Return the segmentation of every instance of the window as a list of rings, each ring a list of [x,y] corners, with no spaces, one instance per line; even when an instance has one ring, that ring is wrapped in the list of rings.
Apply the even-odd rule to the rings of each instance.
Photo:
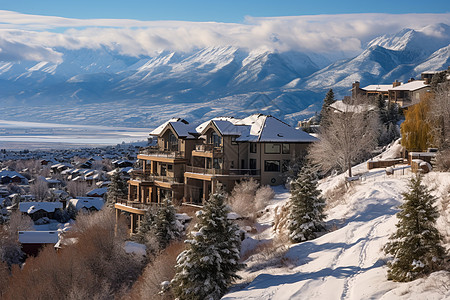
[[[270,143],[266,143],[265,146],[265,153],[268,154],[277,154],[281,153],[281,146],[280,144]]]
[[[237,145],[236,137],[231,137],[231,144],[233,145]]]
[[[169,141],[168,150],[173,151],[178,151],[178,140],[174,134],[172,133],[170,133],[169,136]]]
[[[282,144],[282,153],[285,154],[289,154],[290,152],[290,144]]]
[[[171,171],[173,170],[173,165],[172,164],[168,164],[167,167],[168,170]]]
[[[255,169],[257,168],[257,164],[256,159],[249,159],[249,169]]]
[[[222,139],[216,132],[212,132],[211,137],[211,141],[214,147],[220,147],[222,143]]]
[[[250,153],[257,153],[257,144],[255,143],[250,143]]]
[[[280,161],[278,160],[266,160],[265,163],[264,170],[267,172],[280,172]]]

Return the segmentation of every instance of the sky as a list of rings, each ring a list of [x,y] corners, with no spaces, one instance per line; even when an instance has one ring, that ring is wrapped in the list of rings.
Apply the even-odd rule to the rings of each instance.
[[[371,1],[351,0],[313,0],[228,0],[224,1],[208,0],[130,0],[126,1],[110,0],[20,0],[16,1],[6,0],[0,0],[0,9],[30,14],[82,19],[98,18],[103,19],[131,19],[147,21],[164,20],[239,23],[245,22],[247,16],[256,17],[269,17],[330,14],[377,13],[403,14],[408,13],[450,13],[450,0],[434,0],[427,5],[424,0],[375,0]]]
[[[345,1],[253,0],[208,1],[204,0],[166,0],[162,1],[136,0],[121,1],[89,0],[56,1],[52,0],[0,0],[0,61],[18,61],[27,60],[60,63],[63,55],[58,48],[74,50],[84,48],[96,49],[107,48],[122,54],[138,57],[144,55],[153,56],[164,51],[177,51],[188,52],[192,50],[210,47],[237,47],[253,51],[301,51],[309,54],[313,53],[326,54],[331,60],[353,57],[362,52],[372,39],[387,34],[394,34],[405,28],[419,30],[426,34],[448,39],[450,30],[450,1],[436,0],[425,6],[423,0],[395,1],[377,0],[370,1],[351,0]]]

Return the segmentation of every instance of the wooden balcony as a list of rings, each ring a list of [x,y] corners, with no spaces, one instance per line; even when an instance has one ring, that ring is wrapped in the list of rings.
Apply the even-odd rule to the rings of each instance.
[[[259,169],[231,169],[227,170],[221,169],[215,169],[211,168],[211,169],[196,167],[190,166],[186,166],[186,172],[202,174],[209,175],[235,176],[260,176],[261,173]]]
[[[223,148],[221,147],[216,147],[212,144],[200,144],[195,146],[195,148],[192,152],[193,157],[194,156],[207,157],[213,158],[211,157],[222,157],[223,153]]]
[[[184,184],[184,178],[182,177],[176,177],[162,176],[157,174],[153,174],[148,171],[138,170],[134,170],[131,172],[132,178],[132,180],[136,181],[147,182],[157,182],[155,181],[176,184]]]
[[[139,154],[141,157],[142,155],[147,156],[159,157],[168,158],[185,158],[185,152],[183,151],[177,151],[166,149],[161,149],[153,147],[149,147],[141,150]]]

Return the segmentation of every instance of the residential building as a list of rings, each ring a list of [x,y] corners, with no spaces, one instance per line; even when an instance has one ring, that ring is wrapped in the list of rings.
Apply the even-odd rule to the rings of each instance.
[[[290,163],[304,156],[306,149],[316,138],[281,121],[274,117],[260,114],[256,114],[243,119],[228,117],[218,117],[194,127],[183,119],[172,119],[152,131],[150,135],[157,137],[157,146],[146,148],[137,156],[141,169],[132,171],[129,187],[128,199],[115,204],[117,214],[124,213],[129,216],[132,231],[136,229],[148,206],[160,203],[166,196],[176,203],[186,203],[201,204],[208,199],[210,194],[220,190],[230,193],[237,182],[243,179],[253,178],[265,185],[278,185],[283,183],[283,175]]]

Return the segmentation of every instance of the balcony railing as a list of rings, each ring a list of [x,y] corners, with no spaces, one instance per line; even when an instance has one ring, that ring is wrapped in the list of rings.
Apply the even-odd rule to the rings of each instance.
[[[214,144],[199,144],[195,146],[195,151],[204,152],[212,152],[216,154],[220,154],[223,153],[223,148],[221,147],[214,146]]]
[[[135,208],[136,209],[147,210],[151,207],[157,206],[160,204],[156,203],[142,203],[137,201],[119,200],[115,203],[120,204],[129,207]]]
[[[184,183],[184,178],[182,177],[178,177],[162,176],[157,174],[153,174],[148,171],[138,170],[133,170],[131,174],[133,180],[152,182],[157,181],[161,182],[176,183]]]
[[[149,148],[145,148],[140,151],[140,154],[147,155],[162,157],[173,158],[185,158],[185,152],[183,151],[174,151],[165,149],[161,149],[153,147],[147,147]]]
[[[239,175],[246,176],[259,176],[260,174],[260,170],[258,169],[231,169],[227,170],[219,169],[211,169],[196,167],[190,166],[186,166],[186,172],[203,174],[212,175],[232,175],[241,176]]]

